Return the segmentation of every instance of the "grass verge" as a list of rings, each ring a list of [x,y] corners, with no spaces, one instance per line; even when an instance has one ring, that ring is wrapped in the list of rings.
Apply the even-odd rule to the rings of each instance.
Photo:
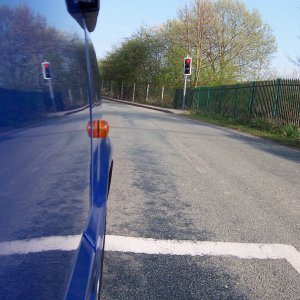
[[[277,122],[272,120],[256,119],[249,119],[235,120],[218,116],[212,115],[203,114],[196,112],[192,112],[189,114],[182,114],[182,116],[195,120],[203,121],[212,124],[233,129],[256,136],[268,139],[276,142],[281,144],[291,146],[300,149],[300,133],[299,129],[294,125],[290,124],[286,125],[282,125]]]

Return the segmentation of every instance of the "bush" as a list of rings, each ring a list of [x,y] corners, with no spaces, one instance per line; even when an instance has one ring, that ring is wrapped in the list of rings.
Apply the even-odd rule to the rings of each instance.
[[[286,125],[282,126],[281,131],[282,134],[287,137],[292,138],[296,138],[300,137],[300,133],[298,129],[295,125],[291,124]]]

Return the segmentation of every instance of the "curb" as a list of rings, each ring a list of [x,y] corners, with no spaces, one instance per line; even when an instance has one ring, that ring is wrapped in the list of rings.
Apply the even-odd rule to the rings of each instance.
[[[121,100],[116,99],[105,96],[103,96],[103,99],[110,101],[121,103],[134,106],[150,109],[162,112],[173,114],[175,114],[175,113],[167,109],[162,108],[158,107],[152,106],[141,104],[134,102],[132,102]]]
[[[68,111],[63,115],[65,116],[75,113],[82,111],[90,107],[88,106],[90,105],[86,105],[86,106],[79,108],[75,110],[69,111]]]
[[[2,132],[0,132],[0,136],[4,136],[8,134],[15,133],[17,133],[27,128],[31,128],[33,126],[47,122],[51,120],[50,118],[60,117],[64,117],[75,113],[80,112],[84,110],[89,108],[89,105],[87,105],[76,109],[64,112],[50,113],[46,114],[47,118],[44,119],[39,121],[36,123],[27,124],[26,126],[18,128],[11,128],[6,130]],[[100,103],[95,103],[92,107],[100,105],[98,104]]]
[[[54,117],[56,116],[61,117],[73,114],[84,110],[88,108],[90,106],[88,105],[81,107],[76,109],[64,112],[58,112],[48,113],[47,116],[50,117]]]

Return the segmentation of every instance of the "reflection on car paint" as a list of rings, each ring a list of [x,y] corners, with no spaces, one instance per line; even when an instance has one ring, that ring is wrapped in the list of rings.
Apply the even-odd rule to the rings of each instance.
[[[107,134],[94,141],[86,133],[87,123],[93,119],[93,110],[97,111],[97,118],[101,120],[101,92],[96,55],[88,34],[85,41],[84,29],[68,13],[64,1],[58,0],[43,3],[33,0],[0,0],[0,183],[0,242],[17,242],[9,245],[20,245],[24,241],[54,237],[55,241],[68,236],[82,236],[79,248],[74,251],[74,247],[51,251],[41,248],[41,252],[13,252],[0,255],[0,299],[71,299],[96,298],[101,270],[106,216],[106,204],[112,167],[112,148]],[[88,19],[88,29],[93,29],[95,19]]]

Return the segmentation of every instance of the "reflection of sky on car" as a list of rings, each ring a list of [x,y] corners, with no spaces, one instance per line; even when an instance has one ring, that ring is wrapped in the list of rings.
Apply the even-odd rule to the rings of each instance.
[[[67,10],[65,1],[61,0],[51,0],[51,5],[45,5],[44,1],[38,0],[28,0],[26,5],[30,4],[29,5],[31,9],[38,13],[46,19],[48,25],[64,31],[79,32],[81,35],[81,29],[78,24],[71,16],[67,19],[65,14],[66,8]],[[11,0],[10,3],[11,6],[21,5],[25,3],[21,0]]]
[[[87,105],[86,72],[84,37],[83,31],[79,25],[68,13],[64,1],[58,0],[36,6],[33,0],[24,3],[23,0],[5,1],[1,0],[0,9],[3,31],[0,37],[1,48],[0,55],[1,66],[0,87],[10,90],[7,102],[12,108],[14,103],[19,108],[17,99],[23,99],[25,90],[32,92],[26,94],[39,108],[56,111],[68,110]],[[49,62],[51,66],[51,86],[44,79],[41,66],[42,62]],[[20,122],[25,118],[33,118],[28,109],[27,114],[23,111],[14,118],[14,122]],[[0,124],[11,124],[10,116],[3,115]],[[96,61],[91,66],[97,71]],[[22,53],[18,51],[11,51],[11,49],[22,49]],[[9,3],[3,7],[2,3]],[[55,16],[49,19],[50,14]],[[37,94],[32,94],[33,90]],[[59,21],[55,21],[58,17]]]

